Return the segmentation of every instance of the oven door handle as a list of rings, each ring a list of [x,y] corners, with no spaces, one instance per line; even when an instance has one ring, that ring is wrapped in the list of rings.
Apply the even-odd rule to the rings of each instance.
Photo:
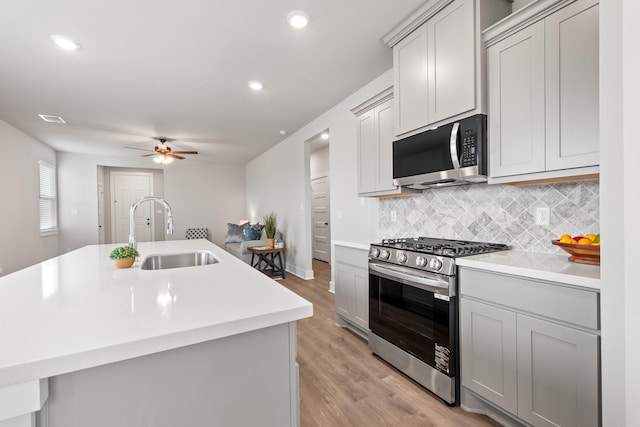
[[[412,272],[409,274],[390,266],[385,266],[375,263],[370,263],[369,268],[380,276],[399,281],[404,284],[432,292],[437,293],[444,291],[449,295],[451,291],[448,280],[444,280],[435,275],[429,275],[428,273],[420,272]]]

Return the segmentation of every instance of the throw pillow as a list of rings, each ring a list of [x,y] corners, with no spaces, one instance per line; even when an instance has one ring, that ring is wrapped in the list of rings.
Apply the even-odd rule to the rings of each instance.
[[[263,226],[259,224],[251,224],[247,223],[244,227],[243,232],[243,237],[245,241],[256,240],[260,240],[262,230]]]
[[[225,238],[225,243],[238,243],[243,241],[243,233],[244,225],[240,225],[231,223],[228,223],[228,229],[227,234]]]

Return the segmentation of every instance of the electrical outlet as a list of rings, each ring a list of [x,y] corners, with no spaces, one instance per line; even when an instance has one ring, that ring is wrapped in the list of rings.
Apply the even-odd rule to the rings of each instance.
[[[535,211],[535,224],[538,225],[549,225],[550,223],[550,209],[547,207],[537,207]]]
[[[391,218],[391,222],[396,222],[397,218],[395,209],[394,211],[393,209],[390,214]]]

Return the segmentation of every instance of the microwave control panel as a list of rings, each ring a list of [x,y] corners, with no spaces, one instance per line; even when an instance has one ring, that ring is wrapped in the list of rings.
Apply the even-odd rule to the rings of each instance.
[[[462,153],[460,163],[460,167],[477,166],[477,154],[476,133],[467,129],[462,136]]]

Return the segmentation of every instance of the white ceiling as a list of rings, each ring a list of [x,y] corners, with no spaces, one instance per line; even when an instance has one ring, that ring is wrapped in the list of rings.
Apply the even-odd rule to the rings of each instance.
[[[203,159],[244,164],[287,137],[278,133],[281,129],[292,133],[392,66],[392,51],[379,40],[383,35],[422,4],[423,0],[16,0],[3,2],[0,18],[0,118],[57,150],[108,155],[139,156],[141,152],[123,147],[132,146],[151,149],[155,145],[154,136],[177,138],[174,149],[197,149]],[[311,16],[310,25],[302,30],[291,28],[286,21],[287,14],[294,9],[304,10]],[[63,34],[81,43],[81,49],[75,52],[61,51],[50,39],[51,34]],[[37,114],[61,115],[69,124],[45,123]],[[246,85],[251,78],[264,81],[263,92],[253,92]]]

